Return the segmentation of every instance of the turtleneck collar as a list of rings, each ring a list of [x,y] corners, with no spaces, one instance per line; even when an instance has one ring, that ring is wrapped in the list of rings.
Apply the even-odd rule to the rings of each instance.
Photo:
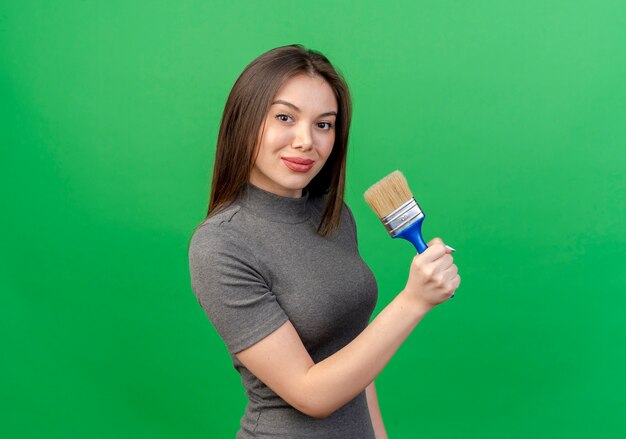
[[[311,213],[308,207],[309,193],[305,187],[300,198],[293,198],[275,194],[262,189],[248,182],[243,188],[239,199],[243,207],[255,215],[269,220],[274,222],[294,224],[306,221],[310,217]]]

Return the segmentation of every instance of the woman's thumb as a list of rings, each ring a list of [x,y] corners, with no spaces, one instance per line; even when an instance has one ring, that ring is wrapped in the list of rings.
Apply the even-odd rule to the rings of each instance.
[[[438,237],[431,240],[427,243],[428,247],[438,244],[443,245],[445,245],[441,238],[438,238]]]
[[[446,253],[448,253],[448,254],[456,251],[453,247],[446,245],[442,240],[442,239],[437,237],[433,239],[427,243],[427,246],[430,247],[433,245],[438,244],[442,245],[446,247]]]

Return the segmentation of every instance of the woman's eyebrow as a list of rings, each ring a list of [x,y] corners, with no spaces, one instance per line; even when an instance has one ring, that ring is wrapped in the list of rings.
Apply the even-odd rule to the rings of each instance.
[[[278,104],[282,104],[294,109],[295,111],[300,112],[302,111],[295,105],[287,101],[283,100],[277,100],[271,103],[271,105]],[[317,117],[332,116],[337,116],[337,112],[333,111],[329,111],[321,114]]]

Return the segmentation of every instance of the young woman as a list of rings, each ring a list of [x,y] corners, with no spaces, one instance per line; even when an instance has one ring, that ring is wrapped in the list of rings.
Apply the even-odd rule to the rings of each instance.
[[[373,274],[358,254],[355,220],[343,200],[346,156],[352,105],[346,83],[323,54],[295,45],[272,49],[249,64],[235,83],[226,104],[218,137],[208,216],[195,230],[190,242],[189,257],[192,288],[206,314],[226,344],[249,400],[236,438],[386,438],[373,381],[429,309],[449,299],[461,282],[449,251],[438,237],[430,242],[428,250],[412,259],[405,288],[369,323],[377,298],[377,286]]]

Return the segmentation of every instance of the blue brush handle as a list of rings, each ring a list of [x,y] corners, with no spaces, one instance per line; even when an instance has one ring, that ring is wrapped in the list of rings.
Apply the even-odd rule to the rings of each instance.
[[[424,215],[409,226],[407,227],[395,236],[392,238],[401,238],[406,240],[410,242],[414,245],[416,249],[419,254],[423,253],[428,247],[424,241],[421,233],[422,225],[425,215]],[[454,293],[453,293],[450,298],[454,298]]]
[[[412,224],[393,237],[396,238],[401,238],[407,240],[413,244],[420,255],[422,253],[428,248],[422,237],[421,230],[423,221],[425,217],[424,215]]]

